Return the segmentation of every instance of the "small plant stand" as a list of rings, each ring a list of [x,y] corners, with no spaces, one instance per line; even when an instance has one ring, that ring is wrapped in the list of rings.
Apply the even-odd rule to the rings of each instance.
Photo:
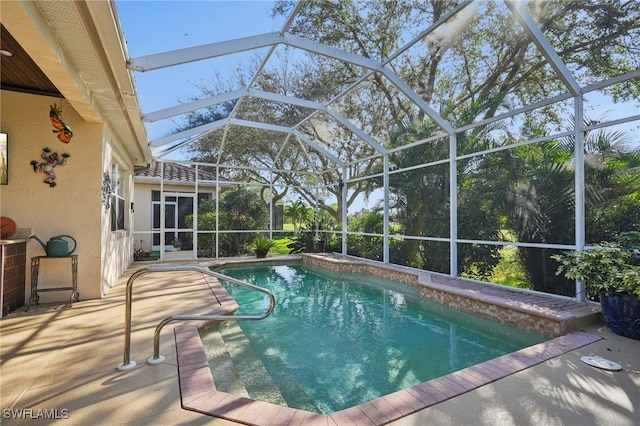
[[[70,300],[71,306],[74,301],[79,301],[79,293],[77,289],[77,275],[78,255],[70,255],[68,256],[62,256],[58,257],[48,256],[36,256],[31,258],[31,290],[30,297],[26,305],[26,311],[28,311],[32,303],[39,304],[39,293],[55,291],[72,291]],[[38,289],[38,278],[41,259],[70,259],[72,270],[72,287],[62,287]]]

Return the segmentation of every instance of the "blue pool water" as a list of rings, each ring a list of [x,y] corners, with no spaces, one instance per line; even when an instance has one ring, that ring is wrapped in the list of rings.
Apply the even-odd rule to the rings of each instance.
[[[327,414],[344,409],[546,340],[540,336],[420,299],[417,288],[372,277],[352,274],[340,274],[300,264],[286,265],[255,264],[239,267],[226,267],[217,271],[232,277],[259,285],[272,291],[276,299],[276,306],[271,316],[262,321],[238,321],[241,327],[289,406]],[[268,307],[268,299],[259,293],[234,285],[222,283],[240,306],[239,314],[259,314]]]

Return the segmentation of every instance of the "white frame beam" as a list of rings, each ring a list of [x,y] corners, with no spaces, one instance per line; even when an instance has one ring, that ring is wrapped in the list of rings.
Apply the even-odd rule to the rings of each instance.
[[[458,244],[512,245],[522,247],[584,250],[586,242],[584,143],[585,132],[598,128],[637,121],[640,117],[635,110],[626,117],[587,127],[583,124],[584,105],[583,95],[640,76],[640,70],[634,70],[613,78],[582,87],[568,68],[520,0],[503,0],[505,5],[566,88],[565,92],[456,129],[428,104],[390,68],[390,63],[440,26],[445,24],[473,2],[465,0],[382,62],[288,33],[288,29],[304,3],[300,0],[281,31],[263,34],[130,59],[127,66],[130,70],[143,72],[264,48],[269,49],[247,87],[145,114],[142,119],[147,122],[155,122],[234,100],[238,100],[229,117],[152,141],[150,145],[154,147],[177,143],[164,151],[164,155],[214,130],[224,128],[220,150],[224,149],[229,126],[242,126],[286,134],[273,166],[269,171],[272,175],[270,186],[273,187],[273,173],[286,170],[278,170],[275,165],[288,144],[297,143],[308,160],[311,148],[327,158],[336,165],[324,171],[335,170],[341,179],[341,191],[342,253],[348,254],[348,235],[379,235],[347,232],[347,212],[348,187],[350,183],[367,178],[383,176],[384,203],[383,262],[389,263],[389,244],[391,238],[449,242],[450,246],[450,275],[458,276]],[[458,161],[469,157],[483,155],[564,136],[573,136],[575,140],[575,245],[567,245],[458,239],[457,207],[457,173]],[[374,75],[387,78],[389,83],[439,126],[443,132],[398,148],[388,149],[340,113],[339,101]],[[449,164],[450,219],[449,238],[441,238],[395,235],[390,232],[390,204],[389,181],[392,174],[436,164]],[[281,44],[363,68],[362,74],[326,103],[255,89],[255,85],[275,50]],[[457,134],[569,99],[574,101],[574,128],[569,131],[459,156],[457,152]],[[312,137],[302,132],[303,124],[319,113],[325,113],[370,146],[377,154],[358,158],[360,162],[378,155],[382,157],[383,172],[349,180],[348,167],[356,162],[346,163]],[[239,107],[248,98],[257,98],[313,110],[292,127],[235,118]],[[426,145],[429,141],[449,137],[450,157],[428,164],[424,163],[400,170],[390,170],[390,154],[418,145]],[[577,300],[586,300],[584,284],[577,282],[575,291]],[[218,178],[217,183],[216,212],[218,208],[220,182]],[[287,172],[314,174],[315,170]],[[216,174],[219,178],[221,164],[216,164]],[[218,249],[218,235],[216,231],[216,254]],[[164,227],[164,208],[161,212]]]
[[[524,3],[520,1],[504,0],[505,4],[509,9],[517,20],[528,34],[555,71],[557,72],[558,76],[568,89],[574,96],[580,96],[581,92],[580,86],[564,63],[544,35],[533,19],[524,9]]]
[[[160,110],[143,115],[143,120],[147,122],[154,122],[194,111],[237,99],[249,97],[254,97],[281,103],[293,105],[325,112],[339,122],[353,133],[362,139],[380,153],[384,154],[387,150],[378,142],[365,133],[348,119],[337,112],[320,103],[299,98],[259,90],[244,88],[191,102]],[[152,142],[152,146],[164,145],[185,138],[176,134],[162,139],[162,143],[155,141]],[[294,127],[289,129],[293,131]]]
[[[350,63],[382,74],[406,96],[414,102],[419,108],[439,125],[448,134],[454,134],[454,128],[447,122],[404,82],[381,62],[348,52],[287,33],[271,33],[254,36],[188,48],[175,50],[168,52],[129,59],[129,69],[144,72],[240,52],[280,44],[286,44],[303,50]],[[166,109],[145,115],[145,120],[153,121],[188,112],[237,98],[242,98],[248,94],[248,89],[243,93],[243,89],[214,97]],[[164,138],[162,143],[155,141],[152,146],[173,142]],[[372,147],[383,154],[383,148],[377,143]],[[327,111],[327,104],[320,104],[322,108],[313,108],[317,110]],[[204,124],[202,133],[209,131]],[[350,128],[357,128],[351,122]],[[371,144],[372,138],[368,138],[367,142]],[[304,102],[307,106],[312,104]]]

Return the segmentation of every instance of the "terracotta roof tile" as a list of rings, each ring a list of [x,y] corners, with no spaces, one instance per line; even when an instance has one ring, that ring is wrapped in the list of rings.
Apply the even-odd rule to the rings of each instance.
[[[148,170],[135,173],[135,177],[154,178],[161,179],[161,164],[164,164],[164,178],[169,181],[190,182],[195,182],[195,168],[193,167],[175,163],[154,161]],[[216,175],[200,170],[198,172],[199,180],[214,181],[216,180]]]

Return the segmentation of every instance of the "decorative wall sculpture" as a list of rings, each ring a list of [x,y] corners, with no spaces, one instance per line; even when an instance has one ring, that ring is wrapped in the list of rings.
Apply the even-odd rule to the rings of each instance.
[[[61,117],[62,113],[62,108],[58,106],[54,103],[52,107],[50,104],[50,111],[49,115],[51,123],[56,130],[52,131],[57,134],[57,139],[64,143],[69,143],[73,135],[72,130],[64,122]]]
[[[35,160],[31,160],[31,164],[35,173],[39,172],[48,176],[42,182],[49,184],[50,187],[54,187],[57,185],[56,180],[55,168],[59,165],[64,166],[67,160],[71,155],[67,153],[63,153],[61,157],[56,153],[51,151],[49,148],[45,147],[40,157],[45,161],[39,163]]]

